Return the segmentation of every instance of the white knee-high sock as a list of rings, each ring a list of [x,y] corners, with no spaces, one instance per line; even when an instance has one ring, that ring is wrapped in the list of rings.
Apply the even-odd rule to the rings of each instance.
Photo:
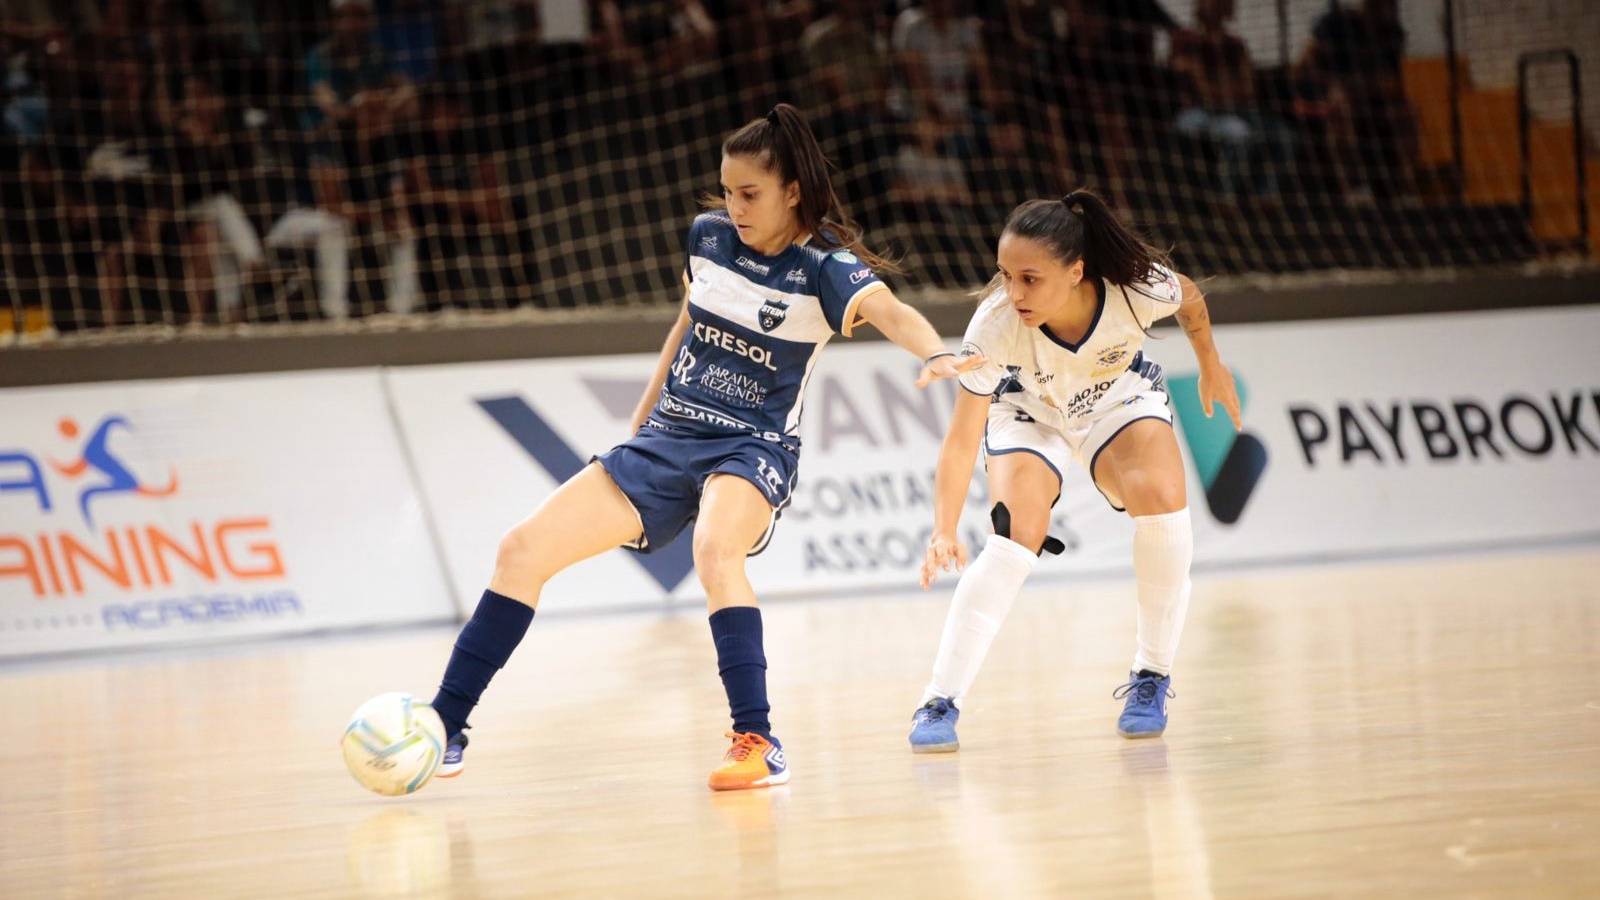
[[[937,697],[960,699],[970,688],[994,638],[1004,621],[1025,580],[1038,560],[1038,555],[1010,539],[991,534],[982,551],[961,576],[948,613],[930,682],[919,705]]]
[[[1133,667],[1135,671],[1146,669],[1165,675],[1170,672],[1188,608],[1190,596],[1189,571],[1193,556],[1193,536],[1189,510],[1185,508],[1168,514],[1136,517],[1133,557],[1138,594],[1137,650]]]

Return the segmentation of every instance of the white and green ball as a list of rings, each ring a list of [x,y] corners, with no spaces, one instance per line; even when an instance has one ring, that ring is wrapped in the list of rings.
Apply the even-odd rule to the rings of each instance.
[[[343,756],[349,771],[360,784],[377,793],[392,796],[413,793],[427,784],[438,770],[444,751],[446,737],[441,719],[431,706],[406,693],[393,692],[376,696],[362,704],[353,714],[341,740]]]

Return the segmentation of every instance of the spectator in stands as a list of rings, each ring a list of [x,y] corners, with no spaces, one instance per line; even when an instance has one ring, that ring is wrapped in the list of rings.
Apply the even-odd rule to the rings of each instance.
[[[29,30],[0,28],[0,135],[13,137],[24,143],[35,143],[43,136],[49,120],[49,103],[40,76],[43,32],[36,35]]]
[[[415,120],[416,88],[393,65],[372,34],[372,8],[368,0],[334,0],[333,36],[311,50],[306,63],[313,103],[304,117],[315,143],[310,162],[310,191],[316,208],[292,208],[268,231],[268,247],[314,247],[317,257],[318,302],[325,317],[339,320],[350,316],[350,254],[353,246],[364,251],[369,238],[386,255],[383,299],[389,312],[409,313],[417,300],[416,240],[402,201],[403,161],[396,135],[399,124]],[[360,264],[362,274],[373,267]]]
[[[1406,38],[1395,0],[1364,0],[1358,9],[1345,8],[1336,0],[1330,0],[1330,8],[1313,24],[1313,35],[1304,62],[1310,76],[1331,83],[1323,88],[1329,104],[1338,107],[1327,114],[1339,119],[1368,185],[1388,196],[1416,194],[1417,142],[1415,120],[1404,91],[1401,68]]]
[[[974,81],[986,105],[994,96],[977,20],[956,14],[956,0],[924,0],[923,4],[905,9],[896,19],[890,41],[902,82],[894,102],[901,117],[921,128],[916,144],[924,144],[929,129],[935,130],[946,155],[966,160],[976,154],[976,140],[984,123],[983,104],[973,102],[970,88]]]
[[[292,208],[273,225],[266,238],[268,248],[313,248],[316,254],[318,303],[324,316],[337,321],[375,311],[379,302],[371,297],[380,290],[384,309],[400,315],[414,310],[419,290],[416,239],[404,193],[405,146],[395,140],[348,141],[342,163],[322,158],[311,163],[309,190],[315,205]],[[353,275],[364,299],[353,311],[350,290]],[[372,276],[381,270],[381,279]],[[352,253],[357,255],[352,269]]]
[[[492,47],[501,47],[520,41],[520,36],[532,29],[536,34],[541,27],[542,15],[539,0],[481,0],[475,3],[455,5],[454,10],[464,19],[463,39],[468,51],[478,51]]]
[[[670,73],[702,74],[716,65],[717,33],[714,20],[700,0],[594,0],[590,46],[613,65],[636,77]]]
[[[958,160],[945,152],[948,135],[939,121],[933,118],[924,118],[911,125],[912,138],[902,144],[895,158],[895,178],[892,194],[902,207],[918,219],[944,223],[977,221],[970,209],[971,197],[965,169]]]
[[[443,89],[430,91],[425,97],[423,127],[416,153],[406,162],[405,191],[411,220],[419,233],[420,281],[427,308],[504,308],[513,304],[499,267],[489,265],[505,260],[511,253],[512,216],[503,177],[494,155],[484,152],[481,134],[466,118],[467,106],[460,97]]]
[[[762,89],[744,102],[755,109],[764,108],[776,101],[787,101],[795,98],[794,88],[806,82],[808,70],[800,45],[800,38],[809,24],[819,17],[817,5],[810,0],[701,0],[714,22],[718,36],[716,52],[721,78],[734,80],[741,84],[762,84]]]
[[[333,0],[333,32],[331,37],[311,50],[306,62],[307,79],[313,102],[307,112],[305,124],[309,127],[327,130],[347,126],[369,134],[389,131],[398,117],[415,110],[416,93],[413,84],[391,60],[385,50],[374,39],[371,0]]]
[[[136,322],[147,318],[147,313],[160,320],[172,320],[172,299],[181,281],[181,261],[174,252],[179,243],[171,230],[175,205],[169,179],[159,177],[154,167],[155,156],[172,127],[172,108],[146,62],[138,56],[130,41],[116,42],[109,58],[93,58],[94,44],[80,39],[62,50],[61,71],[76,76],[64,89],[74,95],[53,117],[52,132],[61,145],[57,150],[67,172],[87,183],[96,216],[93,234],[101,265],[101,295],[110,319],[118,322],[130,314]]]
[[[413,85],[421,85],[433,79],[437,70],[439,50],[438,45],[438,25],[435,12],[428,0],[389,0],[378,5],[375,39],[391,62],[392,70],[403,76]]]
[[[5,304],[12,309],[47,310],[53,326],[60,332],[104,324],[95,291],[97,263],[91,244],[93,213],[81,193],[79,181],[63,177],[42,146],[0,145],[0,171],[8,175],[0,179],[0,271],[6,272],[5,282],[12,291]]]
[[[850,197],[885,198],[889,184],[883,174],[896,153],[898,142],[889,107],[889,93],[893,72],[887,64],[888,39],[879,26],[874,0],[838,0],[833,9],[807,26],[798,40],[806,69],[807,114],[822,124],[817,130],[848,180],[853,175],[865,176],[858,188],[847,184],[844,193]]]
[[[1238,195],[1247,185],[1257,194],[1277,194],[1277,168],[1293,157],[1292,134],[1284,124],[1265,114],[1257,107],[1254,69],[1245,42],[1225,28],[1234,14],[1235,0],[1198,0],[1195,11],[1198,28],[1177,30],[1173,35],[1168,64],[1182,81],[1187,101],[1172,124],[1180,134],[1211,142],[1219,157],[1218,181],[1225,192]]]
[[[810,90],[816,111],[835,110],[847,115],[879,120],[888,113],[888,90],[892,73],[884,62],[889,44],[877,27],[876,4],[871,0],[837,0],[832,10],[812,22],[801,34],[800,45],[808,69]]]
[[[1165,68],[1156,64],[1154,53],[1157,32],[1175,25],[1155,0],[1064,0],[1067,36],[1061,51],[1066,98],[1065,124],[1083,155],[1082,166],[1088,173],[1104,180],[1104,190],[1116,205],[1131,205],[1136,166],[1143,161],[1140,148],[1156,145],[1155,126],[1170,121]]]
[[[976,192],[986,207],[985,220],[1005,218],[1018,195],[1061,195],[1082,183],[1068,138],[1065,108],[1081,99],[1064,94],[1067,78],[1061,58],[1065,38],[1066,12],[1056,0],[1025,1],[985,7],[984,36],[987,58],[1008,61],[991,67],[999,104],[988,111],[991,124],[988,129],[989,163],[973,172]]]
[[[523,178],[533,176],[532,158],[578,129],[573,121],[588,113],[587,104],[572,104],[571,99],[582,92],[580,72],[593,70],[591,57],[579,43],[548,44],[545,39],[541,9],[537,0],[506,0],[475,7],[474,15],[456,21],[448,31],[447,64],[452,70],[450,81],[468,88],[457,96],[465,105],[464,114],[481,122],[484,147],[499,151],[520,150],[511,161],[524,165]]]
[[[224,98],[210,81],[197,73],[186,77],[175,138],[169,152],[170,169],[179,183],[188,247],[187,261],[191,290],[196,296],[191,308],[202,315],[215,297],[219,320],[237,322],[242,312],[243,286],[260,280],[264,272],[265,255],[258,232],[239,200],[248,195],[255,166],[252,142],[227,115]]]

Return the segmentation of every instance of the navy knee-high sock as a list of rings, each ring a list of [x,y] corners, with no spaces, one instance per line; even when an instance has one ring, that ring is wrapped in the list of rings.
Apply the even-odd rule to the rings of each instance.
[[[468,717],[495,673],[502,668],[527,631],[534,614],[532,607],[487,589],[470,619],[463,628],[456,643],[432,706],[444,722],[447,736],[453,736],[466,727]]]
[[[754,607],[728,607],[711,614],[709,620],[718,658],[719,671],[728,699],[734,730],[743,733],[756,733],[771,740],[770,710],[766,690],[766,660],[764,655],[762,621],[759,609]]]

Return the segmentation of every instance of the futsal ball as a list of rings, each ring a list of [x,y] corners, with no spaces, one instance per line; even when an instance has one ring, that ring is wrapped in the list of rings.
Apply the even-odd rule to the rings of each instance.
[[[431,706],[406,693],[395,692],[379,695],[365,702],[354,712],[341,741],[343,756],[348,769],[359,783],[376,793],[393,796],[414,793],[434,777],[442,759],[446,737],[441,719]]]

